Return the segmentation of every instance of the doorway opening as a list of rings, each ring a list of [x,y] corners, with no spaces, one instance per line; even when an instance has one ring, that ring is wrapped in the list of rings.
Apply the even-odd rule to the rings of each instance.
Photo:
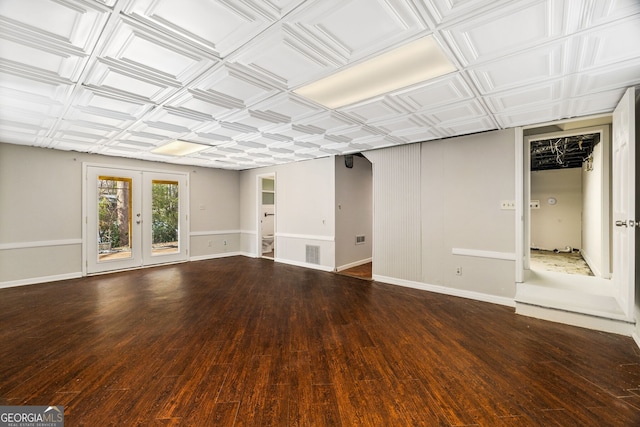
[[[516,133],[516,241],[516,313],[611,332],[629,334],[632,328],[633,314],[632,306],[634,285],[632,281],[622,280],[624,271],[614,266],[616,258],[623,258],[626,263],[633,263],[633,258],[616,249],[620,240],[613,231],[616,207],[621,197],[635,197],[635,192],[623,190],[617,191],[616,179],[630,170],[624,163],[631,161],[630,157],[614,156],[616,144],[626,139],[610,135],[631,128],[632,117],[625,123],[616,116],[617,108],[613,115],[604,115],[574,120],[566,120],[549,124],[518,129]],[[569,253],[579,252],[594,275],[571,274],[565,271],[550,271],[537,265],[532,254],[540,248]],[[541,177],[544,173],[533,169],[534,157],[542,150],[550,151],[553,162],[565,163],[559,157],[570,152],[569,143],[565,138],[575,138],[578,146],[572,150],[582,152],[579,171],[573,175],[563,168],[553,176]],[[554,214],[546,218],[546,227],[535,227],[543,208]],[[558,207],[575,206],[569,217],[561,216]],[[545,243],[558,235],[563,235],[561,242]],[[580,140],[585,145],[592,145],[589,149],[580,150]],[[550,231],[552,223],[564,229]],[[583,142],[588,138],[594,138],[588,143]]]
[[[257,232],[257,247],[258,257],[274,260],[276,257],[276,197],[276,174],[258,175],[257,190],[258,197],[257,208],[258,223]]]
[[[373,167],[371,161],[362,154],[357,153],[349,155],[335,156],[335,271],[340,274],[361,279],[372,280],[373,276]]]
[[[606,279],[610,278],[609,263],[610,258],[609,229],[609,124],[598,127],[565,130],[549,133],[546,127],[541,135],[534,128],[528,131],[525,140],[529,154],[529,210],[529,269],[577,275],[602,277]]]

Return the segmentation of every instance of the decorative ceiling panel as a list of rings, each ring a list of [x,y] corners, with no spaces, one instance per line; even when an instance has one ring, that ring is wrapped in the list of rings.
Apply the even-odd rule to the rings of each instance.
[[[552,0],[545,1],[525,1],[511,2],[506,6],[485,14],[478,15],[454,25],[443,33],[457,52],[465,65],[473,64],[540,45],[562,35],[564,26],[569,25],[571,17],[565,17],[564,2]]]
[[[315,40],[338,58],[341,63],[352,62],[374,51],[387,48],[395,43],[405,42],[414,35],[428,30],[411,4],[403,0],[324,0],[320,2],[310,3],[310,7],[303,7],[289,19],[291,23],[290,30],[302,40],[307,39]]]
[[[290,89],[337,68],[344,64],[330,52],[325,49],[316,41],[303,38],[288,27],[283,25],[278,25],[272,28],[264,38],[258,38],[246,48],[229,58],[230,62],[242,64],[264,78],[273,80],[281,88]]]
[[[73,150],[156,161],[240,170],[491,130],[611,112],[627,86],[640,85],[640,3],[636,0],[238,0],[0,0],[0,142]],[[332,109],[294,93],[302,86],[425,37],[432,37],[456,70],[444,76]],[[177,138],[209,146],[204,151],[181,157],[154,154],[152,150]]]
[[[282,2],[284,7],[278,8],[272,3],[264,2],[188,0],[182,0],[178,2],[170,0],[133,0],[124,12],[147,25],[170,33],[175,37],[181,39],[207,51],[214,53],[219,57],[225,57],[251,39],[270,25],[292,6],[295,2]]]
[[[584,69],[618,63],[618,62],[632,60],[640,57],[640,25],[640,15],[616,21],[616,24],[611,24],[595,29],[591,32],[583,37],[583,46],[581,50],[582,55],[580,66]]]
[[[452,74],[439,79],[406,89],[393,94],[390,97],[405,107],[405,109],[412,112],[439,108],[445,105],[471,98],[473,94],[469,86],[465,81],[462,75],[458,74]]]
[[[516,89],[495,93],[484,98],[492,113],[504,112],[506,110],[520,110],[547,104],[549,101],[556,102],[561,100],[569,94],[566,88],[570,83],[566,83],[568,78],[542,82],[539,86],[526,86]]]
[[[463,135],[486,131],[495,129],[495,123],[489,116],[485,116],[483,117],[476,117],[470,120],[466,119],[459,122],[439,124],[437,128],[442,132],[449,136],[458,135]]]
[[[370,123],[391,118],[408,113],[407,109],[397,102],[391,97],[387,96],[383,96],[350,106],[344,107],[340,110],[342,113],[354,118],[356,120],[366,123]]]
[[[508,128],[527,124],[531,117],[535,117],[535,123],[544,123],[552,121],[554,117],[563,116],[563,103],[561,102],[535,108],[523,109],[519,111],[495,114],[494,116],[502,128]]]
[[[561,43],[530,50],[525,53],[510,56],[488,63],[483,64],[469,69],[469,74],[483,94],[529,85],[536,85],[550,79],[555,79],[567,73],[567,69],[571,70],[566,64],[565,54],[567,47],[565,43]]]

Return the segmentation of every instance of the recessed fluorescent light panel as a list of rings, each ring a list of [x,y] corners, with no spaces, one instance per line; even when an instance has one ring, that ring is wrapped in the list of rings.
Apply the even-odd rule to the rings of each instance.
[[[427,36],[376,57],[360,63],[315,82],[295,90],[296,93],[319,103],[329,108],[338,108],[444,75],[456,70],[454,66],[445,55],[435,39],[431,36]]]
[[[176,156],[183,156],[197,152],[211,147],[208,145],[198,144],[180,140],[176,140],[162,146],[156,148],[152,150],[153,153],[165,155]]]

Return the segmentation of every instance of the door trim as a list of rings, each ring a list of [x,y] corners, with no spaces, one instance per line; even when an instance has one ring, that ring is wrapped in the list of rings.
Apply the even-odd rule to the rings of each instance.
[[[88,205],[87,197],[88,185],[88,170],[90,167],[131,171],[133,172],[183,175],[185,180],[185,188],[186,186],[184,205],[181,214],[185,221],[185,225],[184,234],[186,255],[184,260],[167,262],[167,264],[188,261],[190,260],[190,184],[190,176],[189,172],[175,171],[164,169],[149,168],[143,167],[136,167],[125,165],[111,164],[88,162],[82,162],[82,169],[81,185],[82,197],[82,210],[81,245],[82,261],[81,270],[83,278],[89,275],[88,270]],[[152,265],[143,265],[139,267],[135,267],[130,269],[144,268],[154,266]],[[103,274],[101,273],[90,273],[93,274]]]
[[[276,240],[277,240],[277,198],[278,196],[276,172],[270,172],[256,175],[256,206],[255,210],[256,214],[256,251],[255,253],[257,258],[263,258],[262,251],[262,225],[261,218],[262,210],[261,212],[262,202],[262,180],[265,178],[273,178],[274,182],[274,230],[273,234],[274,238],[274,262],[276,258],[276,251],[278,247]]]

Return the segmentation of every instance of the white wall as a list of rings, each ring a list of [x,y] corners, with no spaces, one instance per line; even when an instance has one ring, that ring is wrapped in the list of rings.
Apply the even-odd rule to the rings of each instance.
[[[242,232],[242,252],[253,257],[258,254],[256,233],[257,223],[257,176],[265,174],[275,173],[276,189],[275,257],[276,261],[333,271],[335,264],[335,166],[333,157],[317,159],[240,172],[241,194],[240,220]],[[314,265],[306,263],[306,245],[320,246],[320,264]]]
[[[603,271],[603,232],[603,211],[602,206],[603,194],[602,179],[603,181],[602,153],[603,143],[598,143],[594,148],[592,153],[593,157],[592,168],[589,172],[584,166],[581,171],[582,177],[583,202],[582,205],[582,244],[581,249],[582,255],[596,276],[601,277],[605,274],[607,278],[609,271]]]
[[[0,287],[54,280],[80,276],[82,269],[82,162],[105,165],[185,172],[190,174],[190,257],[211,257],[240,251],[239,219],[239,172],[217,170],[127,159],[6,144],[0,144]],[[222,243],[223,239],[228,241],[226,247]]]
[[[582,177],[580,168],[531,171],[531,200],[540,200],[540,209],[531,209],[531,247],[548,250],[563,249],[567,246],[578,248],[582,247],[581,235],[582,213]],[[554,206],[547,202],[550,197],[556,198],[557,202]]]
[[[379,150],[364,154],[373,161],[374,189],[374,276],[398,284],[511,305],[515,292],[515,224],[514,211],[500,210],[500,201],[515,199],[515,131],[511,129]],[[462,267],[462,276],[455,275],[456,267]]]
[[[373,211],[372,164],[365,158],[353,155],[353,167],[348,169],[345,165],[345,156],[335,156],[336,208],[335,214],[336,228],[336,268],[340,270],[365,263],[370,261],[372,256],[372,231]],[[365,243],[356,245],[355,240],[356,235],[365,235]]]

